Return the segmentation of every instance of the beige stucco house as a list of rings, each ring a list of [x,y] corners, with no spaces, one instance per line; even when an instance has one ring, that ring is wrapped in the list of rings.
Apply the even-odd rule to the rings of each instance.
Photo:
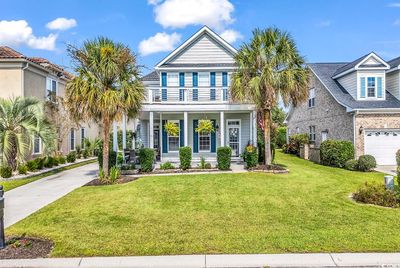
[[[318,63],[308,64],[311,76],[308,102],[290,109],[287,117],[288,135],[292,135],[296,133],[308,133],[311,141],[317,149],[325,139],[336,139],[352,141],[355,146],[355,157],[366,154],[372,155],[376,158],[378,165],[396,165],[395,154],[400,148],[400,57],[387,62],[372,52],[350,63]]]
[[[0,98],[8,98],[20,96],[25,97],[35,97],[42,101],[57,104],[57,100],[56,96],[64,96],[66,83],[72,78],[72,75],[59,66],[50,62],[46,59],[34,57],[28,57],[6,46],[0,46]],[[57,118],[61,123],[64,129],[59,131],[59,150],[64,154],[74,150],[77,145],[82,146],[84,138],[94,139],[99,136],[99,129],[97,125],[88,123],[76,124],[66,118],[67,113],[63,113],[63,118]],[[42,152],[42,147],[39,139],[34,139],[32,155],[40,155]],[[49,114],[51,112],[46,110]]]

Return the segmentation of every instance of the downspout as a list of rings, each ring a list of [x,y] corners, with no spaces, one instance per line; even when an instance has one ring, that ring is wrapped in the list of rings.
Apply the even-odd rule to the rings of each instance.
[[[21,97],[24,97],[24,72],[29,66],[29,62],[26,62],[25,67],[22,68],[21,75]]]
[[[353,143],[355,150],[355,154],[354,156],[356,160],[357,152],[356,136],[356,116],[358,113],[358,111],[356,110],[353,115]]]

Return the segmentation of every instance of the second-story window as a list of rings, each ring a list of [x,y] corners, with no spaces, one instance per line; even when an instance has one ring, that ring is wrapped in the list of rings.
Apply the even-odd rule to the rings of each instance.
[[[375,90],[375,77],[368,77],[367,80],[367,95],[368,97],[372,97],[372,98],[376,97]]]
[[[49,78],[47,78],[46,81],[46,99],[53,102],[56,102],[57,90],[57,88],[58,84],[56,80]]]
[[[206,72],[202,72],[198,73],[198,83],[200,87],[208,87],[210,84],[210,73]]]
[[[175,73],[171,72],[173,73],[168,73],[167,76],[167,85],[171,87],[175,87],[179,85],[179,78],[178,73]]]
[[[315,106],[315,88],[313,88],[309,90],[309,96],[308,103],[308,107],[311,108]]]
[[[360,77],[360,92],[359,96],[363,99],[368,98],[376,99],[374,98],[382,99],[384,90],[383,89],[383,81],[382,77]]]
[[[310,126],[309,129],[309,139],[311,142],[315,142],[316,137],[315,130],[315,126]]]

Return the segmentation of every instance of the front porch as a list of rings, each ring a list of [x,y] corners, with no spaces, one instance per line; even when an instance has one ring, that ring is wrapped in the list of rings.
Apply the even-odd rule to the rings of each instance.
[[[194,163],[199,162],[202,156],[207,162],[216,163],[216,151],[218,147],[225,146],[230,146],[232,149],[232,161],[236,162],[241,161],[241,154],[248,143],[255,143],[257,137],[256,133],[256,113],[253,111],[199,111],[168,112],[148,111],[142,112],[140,116],[140,134],[139,136],[144,147],[154,148],[158,155],[157,159],[162,162],[166,162],[179,163],[179,148],[185,146],[191,147],[193,153],[192,158]],[[200,134],[196,130],[198,123],[202,119],[207,119],[211,120],[214,126],[215,132],[205,135]],[[176,137],[169,136],[163,126],[168,122],[176,123],[179,127],[179,135]]]

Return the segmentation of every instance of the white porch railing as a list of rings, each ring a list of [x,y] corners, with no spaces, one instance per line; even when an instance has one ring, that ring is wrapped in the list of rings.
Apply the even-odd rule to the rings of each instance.
[[[146,103],[229,103],[229,95],[227,87],[208,87],[186,88],[183,89],[179,87],[167,87],[163,94],[162,88],[152,89],[148,89],[147,94]]]

